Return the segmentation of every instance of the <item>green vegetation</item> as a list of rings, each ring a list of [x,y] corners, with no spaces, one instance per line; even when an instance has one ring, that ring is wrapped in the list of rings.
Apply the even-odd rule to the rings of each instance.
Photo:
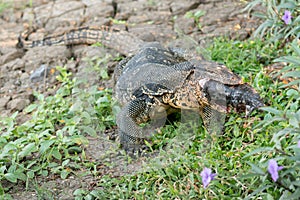
[[[115,123],[114,117],[112,113],[113,106],[112,91],[108,89],[100,90],[95,86],[91,87],[86,91],[79,88],[86,83],[71,78],[71,73],[67,72],[65,68],[57,67],[61,74],[56,78],[62,83],[54,96],[45,97],[41,94],[35,94],[37,101],[26,108],[25,112],[32,113],[32,118],[26,122],[20,125],[15,124],[15,120],[18,113],[8,118],[1,118],[0,127],[1,136],[0,139],[0,181],[7,180],[13,183],[20,181],[28,182],[33,180],[34,176],[42,176],[46,177],[50,174],[57,174],[64,179],[71,173],[83,168],[90,169],[91,162],[85,158],[84,147],[89,144],[86,135],[96,137],[98,132],[112,127]],[[6,189],[0,184],[0,195],[4,195]]]
[[[261,95],[267,106],[255,112],[247,119],[241,114],[230,112],[223,136],[209,135],[203,128],[200,120],[198,124],[167,123],[153,138],[149,149],[159,150],[160,154],[152,158],[145,171],[121,177],[101,176],[96,184],[98,189],[90,190],[78,189],[73,192],[76,199],[300,199],[300,91],[299,4],[295,1],[282,1],[277,6],[276,1],[256,0],[249,4],[248,8],[260,3],[267,8],[266,13],[258,15],[266,20],[256,32],[261,38],[254,38],[244,41],[234,41],[223,38],[217,38],[208,49],[211,59],[225,64],[236,73],[243,77],[245,82],[249,82]],[[84,170],[87,174],[97,175],[94,171],[98,163],[87,159],[85,153],[85,148],[89,141],[87,136],[97,137],[98,133],[112,128],[115,124],[114,112],[117,108],[114,103],[111,90],[85,86],[85,82],[72,77],[64,68],[58,67],[60,74],[57,78],[62,84],[54,95],[46,97],[41,94],[35,94],[37,101],[26,108],[25,112],[31,113],[32,118],[21,125],[15,123],[18,113],[0,120],[0,196],[6,199],[10,197],[3,182],[8,181],[13,183],[25,182],[27,186],[38,176],[43,177],[53,174],[58,175],[63,179]],[[95,67],[95,71],[104,79],[108,79],[105,58],[91,58],[88,62]],[[201,171],[206,167],[218,175],[204,188],[202,182]],[[273,158],[283,169],[268,172],[268,168]],[[291,10],[292,20],[287,24],[281,18],[284,14],[285,9]],[[281,66],[281,68],[272,70],[274,64]],[[278,173],[278,179],[274,180],[274,173]]]
[[[206,12],[201,10],[197,10],[199,11],[193,12],[190,11],[185,14],[185,17],[189,18],[194,19],[194,22],[197,26],[200,31],[202,27],[202,26],[200,22],[200,18],[204,16],[205,16],[205,14]]]

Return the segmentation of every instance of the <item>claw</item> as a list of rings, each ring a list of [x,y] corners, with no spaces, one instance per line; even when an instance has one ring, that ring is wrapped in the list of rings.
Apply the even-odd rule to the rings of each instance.
[[[245,116],[245,118],[248,118],[255,108],[256,107],[251,107],[250,105],[246,105]]]

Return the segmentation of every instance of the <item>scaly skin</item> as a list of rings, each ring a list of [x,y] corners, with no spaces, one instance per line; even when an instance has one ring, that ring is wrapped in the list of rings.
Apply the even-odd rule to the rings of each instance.
[[[116,96],[123,106],[123,110],[119,113],[117,123],[119,128],[120,140],[123,147],[130,152],[136,150],[143,140],[149,138],[149,136],[158,126],[164,124],[157,123],[164,119],[163,114],[168,115],[170,110],[175,111],[186,110],[198,110],[199,114],[202,118],[205,126],[210,133],[221,134],[225,120],[226,112],[230,106],[238,109],[239,111],[242,106],[248,115],[256,108],[263,106],[263,103],[258,94],[250,85],[241,83],[241,78],[235,75],[224,66],[217,63],[201,60],[188,61],[183,58],[174,57],[172,51],[163,47],[156,43],[153,43],[141,49],[136,55],[122,63],[122,69],[116,85]],[[138,125],[147,122],[152,123],[146,128],[142,128]]]
[[[127,56],[135,52],[140,49],[140,47],[144,45],[144,42],[133,35],[129,32],[110,28],[110,27],[103,26],[101,27],[82,27],[53,35],[46,37],[40,40],[32,41],[26,41],[25,38],[27,37],[28,33],[19,36],[17,47],[26,49],[41,46],[66,45],[70,46],[74,45],[83,44],[93,44],[99,42],[110,48],[112,48],[116,50],[120,53]]]

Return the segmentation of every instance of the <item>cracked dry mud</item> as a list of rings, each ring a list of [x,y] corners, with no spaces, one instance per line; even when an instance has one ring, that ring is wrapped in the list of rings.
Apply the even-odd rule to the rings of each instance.
[[[0,25],[0,110],[1,116],[8,116],[16,111],[20,111],[19,124],[29,118],[21,112],[25,107],[34,101],[33,91],[37,91],[50,96],[54,91],[48,90],[57,84],[54,74],[34,80],[31,75],[42,66],[48,69],[58,66],[66,65],[75,76],[82,77],[89,80],[91,84],[95,84],[107,87],[112,87],[112,81],[103,81],[83,71],[89,65],[83,58],[96,56],[101,57],[111,54],[116,57],[119,53],[103,47],[80,45],[69,48],[65,46],[53,46],[33,48],[23,52],[15,47],[19,34],[28,29],[35,29],[33,33],[29,35],[29,40],[41,39],[45,36],[64,31],[81,26],[97,26],[106,25],[129,31],[144,41],[158,41],[166,45],[177,46],[193,50],[197,47],[205,47],[214,37],[223,36],[241,40],[249,37],[257,25],[257,19],[251,18],[246,13],[241,11],[245,5],[238,0],[191,0],[185,1],[177,0],[173,1],[169,0],[139,0],[135,1],[117,0],[59,0],[55,1],[45,0],[32,1],[32,5],[28,5],[28,0],[21,0],[11,3],[1,14]],[[98,168],[100,176],[106,174],[116,177],[139,171],[142,167],[142,163],[147,161],[143,157],[127,164],[121,156],[117,156],[118,146],[116,142],[106,139],[106,134],[102,133],[96,138],[90,138],[86,152],[90,159],[99,163]],[[90,176],[83,176],[79,174],[71,176],[64,180],[57,177],[38,178],[37,183],[40,187],[48,189],[56,199],[73,199],[73,193],[76,188],[92,189],[96,186],[97,178]],[[16,199],[38,199],[37,192],[32,189],[25,191],[25,185],[5,183],[11,189],[9,193]],[[193,19],[186,16],[186,12],[195,12],[201,10],[206,13],[199,20],[201,27]],[[115,61],[109,61],[108,66],[112,69],[115,65]],[[106,166],[104,162],[109,162],[111,167]],[[42,198],[47,199],[47,193]]]

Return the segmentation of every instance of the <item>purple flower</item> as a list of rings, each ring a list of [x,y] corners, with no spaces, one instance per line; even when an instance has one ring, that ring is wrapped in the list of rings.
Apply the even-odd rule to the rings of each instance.
[[[300,148],[300,139],[297,144],[297,147]]]
[[[213,174],[212,175],[212,170],[208,168],[205,167],[201,173],[202,181],[204,187],[205,189],[212,180],[213,180],[216,175],[215,173]]]
[[[268,167],[268,171],[270,174],[274,182],[276,182],[279,177],[278,172],[280,170],[284,168],[282,166],[278,166],[277,162],[273,159],[271,159],[270,161],[269,159]]]
[[[285,24],[289,24],[291,21],[292,15],[291,17],[291,12],[287,10],[286,9],[282,18],[282,20],[283,20]]]

